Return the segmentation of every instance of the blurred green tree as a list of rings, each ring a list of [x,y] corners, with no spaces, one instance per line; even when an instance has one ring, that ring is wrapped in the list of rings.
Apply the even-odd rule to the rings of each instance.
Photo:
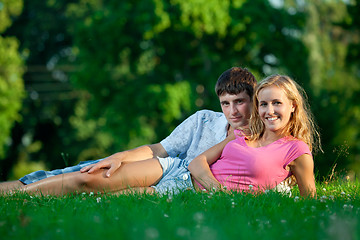
[[[19,111],[22,105],[22,100],[24,96],[24,88],[22,76],[24,72],[24,64],[18,50],[19,44],[16,38],[8,36],[7,37],[3,36],[4,31],[12,24],[12,18],[17,16],[21,13],[23,6],[23,2],[20,0],[15,1],[11,0],[5,0],[0,2],[0,82],[0,160],[5,156],[6,151],[9,145],[11,145],[10,133],[15,121],[20,121],[21,117]],[[0,166],[4,166],[8,163],[1,160]]]
[[[357,143],[359,111],[355,104],[358,91],[359,60],[358,55],[358,30],[353,23],[359,22],[357,6],[344,1],[248,0],[197,0],[179,1],[150,0],[120,1],[80,0],[44,1],[35,0],[25,2],[24,12],[5,33],[20,39],[20,50],[26,58],[27,71],[24,76],[28,96],[21,113],[26,120],[13,129],[11,150],[3,162],[44,161],[48,168],[62,167],[78,161],[103,157],[117,151],[159,141],[169,134],[182,120],[198,109],[207,108],[221,111],[213,88],[218,76],[225,70],[233,66],[247,67],[260,79],[267,75],[277,73],[290,75],[304,87],[309,95],[311,104],[321,129],[325,153],[315,156],[317,169],[322,176],[328,172],[341,149],[336,151],[347,142],[353,154],[348,162],[339,160],[339,167],[344,167],[358,156],[360,150]],[[60,152],[65,152],[65,163]],[[328,116],[336,116],[330,122]]]
[[[80,159],[95,158],[97,153],[101,156],[120,150],[158,141],[167,135],[179,122],[199,108],[206,108],[220,110],[213,88],[218,76],[226,69],[238,65],[250,68],[258,75],[274,73],[280,71],[294,74],[303,73],[299,68],[305,65],[290,56],[304,57],[306,53],[303,43],[296,33],[305,24],[302,15],[292,14],[283,9],[276,9],[266,1],[222,1],[218,0],[164,1],[159,0],[130,2],[83,0],[78,3],[70,4],[68,8],[68,16],[74,19],[71,31],[74,38],[73,52],[76,53],[76,63],[81,66],[80,71],[71,76],[72,82],[83,91],[82,99],[76,107],[75,114],[70,121],[77,128],[78,139],[87,140],[91,148],[83,149]],[[292,53],[284,51],[284,46],[295,49]]]
[[[321,129],[323,144],[324,154],[318,156],[316,160],[320,176],[327,176],[336,163],[338,170],[349,167],[350,162],[359,161],[359,152],[360,150],[358,142],[360,132],[358,128],[360,121],[360,109],[358,104],[354,104],[360,88],[359,73],[353,70],[346,57],[351,53],[351,45],[359,40],[359,32],[348,31],[343,24],[351,22],[359,16],[349,14],[348,8],[352,9],[354,6],[351,2],[347,3],[343,1],[326,1],[316,0],[314,1],[307,1],[304,7],[307,17],[307,23],[303,37],[305,43],[309,52],[308,62],[311,79],[309,92],[312,98],[312,103],[315,115]],[[359,167],[356,171],[360,171]]]
[[[77,156],[77,149],[82,147],[81,143],[74,140],[74,131],[68,120],[73,112],[73,107],[77,99],[77,94],[69,83],[67,73],[71,71],[75,71],[73,66],[59,63],[71,63],[71,53],[70,48],[73,41],[67,32],[67,19],[64,14],[67,3],[73,1],[44,1],[35,0],[24,2],[24,8],[20,16],[13,19],[13,24],[4,32],[4,36],[15,36],[19,42],[19,49],[26,65],[26,70],[23,76],[26,94],[20,114],[27,121],[17,122],[12,130],[12,141],[8,152],[3,160],[6,165],[2,165],[1,169],[2,173],[1,177],[4,180],[12,176],[19,177],[20,171],[10,172],[14,164],[27,164],[27,168],[21,168],[28,171],[36,170],[30,166],[46,166],[46,168],[59,168],[77,161],[70,156]],[[67,153],[69,157],[64,161],[61,152]]]

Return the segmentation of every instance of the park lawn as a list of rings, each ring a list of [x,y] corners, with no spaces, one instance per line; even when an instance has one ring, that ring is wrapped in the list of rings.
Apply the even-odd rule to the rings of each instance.
[[[31,196],[24,194],[16,193],[10,196],[0,196],[0,239],[64,239],[68,240],[75,239],[192,239],[212,240],[217,239],[360,239],[359,225],[360,221],[360,201],[359,182],[337,180],[330,183],[321,183],[317,185],[318,193],[317,199],[307,199],[299,198],[298,190],[294,189],[291,197],[272,192],[261,194],[229,193],[218,192],[214,193],[203,192],[195,193],[188,191],[174,196],[168,195],[163,196],[140,194],[126,196],[98,195],[93,193],[62,197],[44,196]]]

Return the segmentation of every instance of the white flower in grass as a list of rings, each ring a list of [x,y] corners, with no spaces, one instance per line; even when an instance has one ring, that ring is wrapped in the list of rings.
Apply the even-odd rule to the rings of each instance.
[[[203,192],[207,192],[207,190],[206,189],[202,189]]]
[[[294,197],[294,202],[295,202],[299,201],[299,197],[297,196]]]
[[[100,203],[101,201],[101,197],[97,197],[99,198],[96,198],[97,203]]]
[[[345,195],[345,192],[343,191],[339,194],[344,195]]]
[[[329,195],[329,199],[334,200],[334,196],[333,195]]]
[[[176,231],[176,235],[180,236],[181,237],[190,237],[190,231],[188,229],[181,227],[179,227]]]
[[[253,185],[249,185],[249,190],[253,190]]]
[[[205,217],[203,213],[201,212],[196,212],[193,216],[194,221],[198,223],[202,223],[205,219]]]
[[[87,194],[86,192],[82,192],[82,194],[83,196]]]
[[[321,189],[326,192],[326,188]]]
[[[352,210],[353,209],[353,205],[349,204],[351,205],[344,204],[343,208],[346,209]]]
[[[94,194],[94,192],[90,192],[89,195],[89,196],[93,196]]]
[[[320,202],[325,202],[326,199],[327,201],[327,196],[324,195],[320,197]]]
[[[148,227],[145,231],[145,234],[147,239],[158,239],[159,235],[159,233],[157,229],[152,227],[149,228]]]

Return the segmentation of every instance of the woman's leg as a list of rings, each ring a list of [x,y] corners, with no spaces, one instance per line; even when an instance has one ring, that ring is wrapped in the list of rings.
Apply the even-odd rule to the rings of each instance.
[[[140,187],[148,187],[154,185],[162,178],[163,170],[157,158],[134,162],[122,163],[121,167],[109,178],[105,176],[107,169],[102,169],[99,171],[91,174],[87,173],[76,172],[63,174],[47,178],[31,184],[23,186],[20,190],[31,193],[36,193],[60,195],[77,192],[116,192],[125,189]]]

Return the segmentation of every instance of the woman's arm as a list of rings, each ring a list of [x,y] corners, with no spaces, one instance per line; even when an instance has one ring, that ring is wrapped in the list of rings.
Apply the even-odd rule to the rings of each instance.
[[[211,171],[209,166],[219,159],[221,155],[223,149],[228,142],[234,139],[234,135],[229,135],[226,139],[214,146],[209,149],[191,161],[188,168],[191,173],[192,177],[204,187],[208,190],[210,190],[214,188],[217,189],[222,186],[213,175]]]
[[[298,184],[299,189],[302,196],[306,197],[308,196],[313,197],[316,195],[316,191],[314,175],[314,164],[312,156],[311,156],[307,154],[303,154],[288,165],[289,166],[291,171],[294,175]]]

